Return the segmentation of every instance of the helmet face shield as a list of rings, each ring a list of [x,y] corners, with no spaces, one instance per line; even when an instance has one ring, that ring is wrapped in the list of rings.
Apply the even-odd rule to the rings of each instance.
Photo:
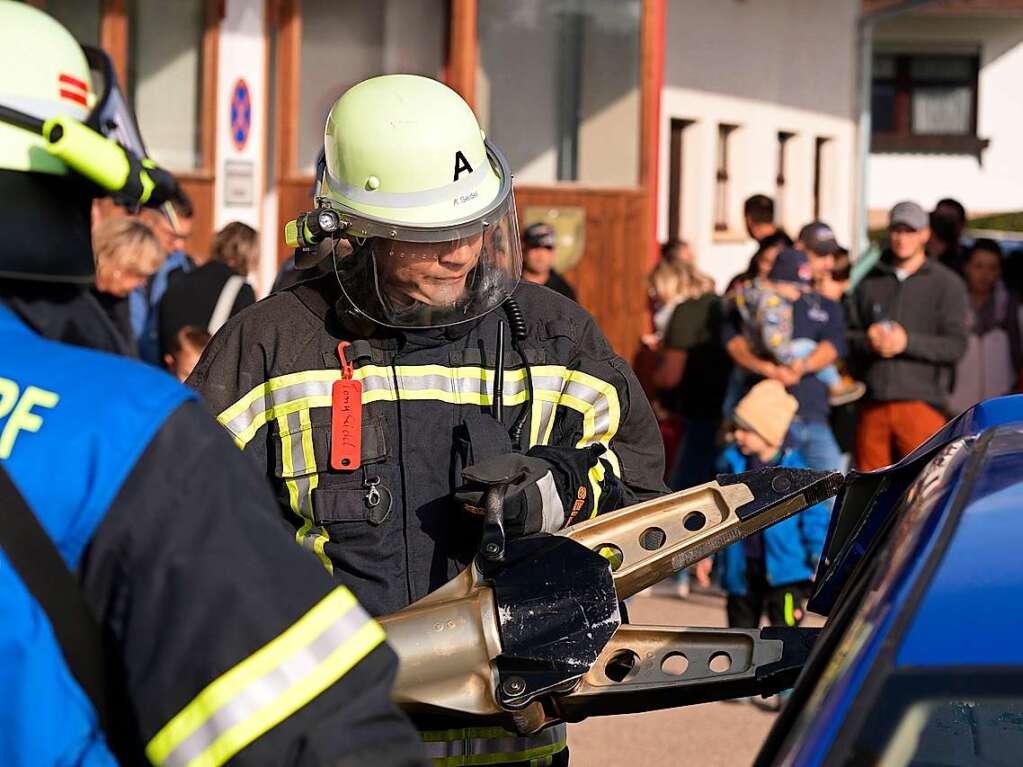
[[[352,251],[346,255],[335,254],[335,266],[339,282],[346,297],[357,310],[379,324],[399,328],[421,328],[442,327],[473,320],[496,308],[512,294],[521,274],[522,262],[514,200],[509,186],[505,197],[479,220],[446,228],[412,231],[391,226],[387,236],[351,239]]]

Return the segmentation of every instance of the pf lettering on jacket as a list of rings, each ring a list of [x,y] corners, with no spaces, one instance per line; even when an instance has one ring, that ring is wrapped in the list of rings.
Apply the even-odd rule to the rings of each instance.
[[[0,421],[3,425],[0,435],[0,459],[8,459],[12,453],[15,443],[21,432],[37,433],[43,424],[43,419],[38,413],[34,412],[34,408],[54,408],[60,399],[58,394],[32,385],[27,386],[23,392],[15,381],[0,377]]]

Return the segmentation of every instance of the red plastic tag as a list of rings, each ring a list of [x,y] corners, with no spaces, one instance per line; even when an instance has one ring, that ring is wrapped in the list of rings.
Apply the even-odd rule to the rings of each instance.
[[[349,346],[348,342],[343,342],[337,347],[342,369],[342,379],[335,382],[332,388],[331,467],[336,470],[353,470],[359,468],[361,464],[362,390],[361,382],[353,379],[353,366],[346,360],[345,350]]]

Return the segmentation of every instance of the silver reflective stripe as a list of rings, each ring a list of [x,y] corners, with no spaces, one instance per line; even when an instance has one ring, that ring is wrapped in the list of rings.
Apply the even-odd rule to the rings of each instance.
[[[314,640],[297,651],[285,661],[248,684],[210,715],[208,719],[169,754],[161,764],[171,767],[184,767],[205,751],[223,734],[271,704],[312,673],[340,647],[349,640],[372,619],[358,604],[353,604],[347,611],[331,624]]]
[[[548,434],[551,429],[556,409],[554,403],[546,401],[542,401],[540,405],[540,417],[537,429],[537,433],[536,444],[547,444]]]
[[[269,391],[265,395],[254,400],[247,408],[230,419],[224,426],[236,437],[246,431],[257,418],[277,406],[308,397],[330,397],[334,379],[319,381],[304,381]],[[336,377],[340,378],[340,371]]]
[[[561,529],[565,522],[565,510],[552,474],[549,470],[536,484],[540,492],[543,516],[541,532],[553,533]]]
[[[433,374],[411,375],[404,375],[398,374],[399,391],[412,391],[435,390],[441,391],[454,395],[460,394],[481,395],[491,396],[493,389],[493,380],[492,376],[485,380],[482,375],[463,375],[451,377]],[[506,378],[502,390],[505,396],[515,395],[523,391],[527,387],[523,378],[511,379]],[[375,376],[367,376],[365,381]],[[391,389],[389,381],[387,388]]]
[[[302,443],[301,412],[295,412],[287,415],[286,420],[290,445],[290,453],[293,475],[298,476],[305,475],[315,471],[315,467],[307,467]]]
[[[437,188],[412,192],[394,192],[372,191],[349,184],[336,177],[328,171],[325,175],[330,190],[354,202],[386,208],[406,208],[432,205],[447,202],[456,197],[470,193],[482,184],[489,175],[481,170],[490,171],[488,160],[484,159],[473,166],[473,172],[467,173],[456,181]]]
[[[89,111],[86,107],[66,99],[61,101],[13,95],[8,93],[4,97],[1,105],[24,113],[43,121],[61,115],[67,115],[82,122],[88,117]]]
[[[561,392],[564,386],[564,378],[560,376],[538,375],[532,375],[534,388],[538,390],[542,390],[552,392]]]
[[[246,408],[229,419],[224,426],[236,437],[248,431],[256,420],[273,409],[306,398],[321,398],[324,406],[328,406],[334,381],[340,377],[340,372],[321,371],[330,378],[303,381],[267,390],[264,395],[256,398]],[[486,380],[478,369],[468,369],[458,376],[459,368],[450,368],[456,375],[450,376],[435,374],[410,374],[398,375],[398,392],[409,392],[435,390],[450,394],[454,397],[465,394],[475,397],[492,394],[493,379],[492,370]],[[394,385],[390,374],[375,365],[356,370],[356,378],[362,382],[364,396],[380,392],[393,397]],[[503,391],[506,397],[515,396],[524,391],[526,384],[524,377],[516,378],[506,378]],[[544,381],[553,384],[551,390],[559,393],[564,380],[545,376]]]
[[[563,392],[569,395],[592,405],[594,409],[594,434],[598,436],[606,434],[610,426],[610,404],[606,396],[598,390],[590,386],[574,381],[570,381]]]
[[[305,520],[296,533],[296,538],[302,547],[322,558],[322,552],[317,550],[317,543],[327,540],[322,532],[313,528],[314,515],[312,491],[318,481],[315,465],[311,466],[307,463],[303,440],[309,438],[302,426],[303,411],[287,414],[285,422],[288,434],[293,475],[284,479],[293,486],[295,498],[293,511]]]
[[[529,736],[516,736],[510,733],[504,736],[490,738],[472,737],[472,729],[467,730],[469,737],[446,741],[424,741],[427,756],[432,759],[439,759],[485,755],[507,755],[516,757],[513,761],[527,761],[532,758],[527,752],[557,745],[565,745],[567,741],[567,728],[563,723]],[[491,764],[500,764],[500,762],[487,762]]]

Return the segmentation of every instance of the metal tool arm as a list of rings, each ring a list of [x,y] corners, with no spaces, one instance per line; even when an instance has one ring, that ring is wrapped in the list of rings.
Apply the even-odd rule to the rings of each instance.
[[[785,628],[743,629],[699,628],[623,625],[617,631],[590,670],[569,694],[553,697],[548,709],[564,721],[579,721],[590,716],[632,713],[741,697],[772,694],[792,686],[821,629]]]
[[[808,629],[739,630],[621,625],[619,601],[746,536],[836,494],[842,483],[841,474],[798,469],[776,468],[720,477],[714,482],[606,514],[550,536],[543,534],[508,540],[501,552],[501,531],[495,524],[483,544],[496,544],[456,579],[400,612],[380,619],[401,661],[393,698],[410,712],[453,715],[487,724],[499,722],[519,732],[531,732],[560,720],[578,721],[588,716],[643,711],[754,694],[771,694],[791,684],[809,653],[816,631]],[[486,506],[491,521],[499,519],[496,490]]]

